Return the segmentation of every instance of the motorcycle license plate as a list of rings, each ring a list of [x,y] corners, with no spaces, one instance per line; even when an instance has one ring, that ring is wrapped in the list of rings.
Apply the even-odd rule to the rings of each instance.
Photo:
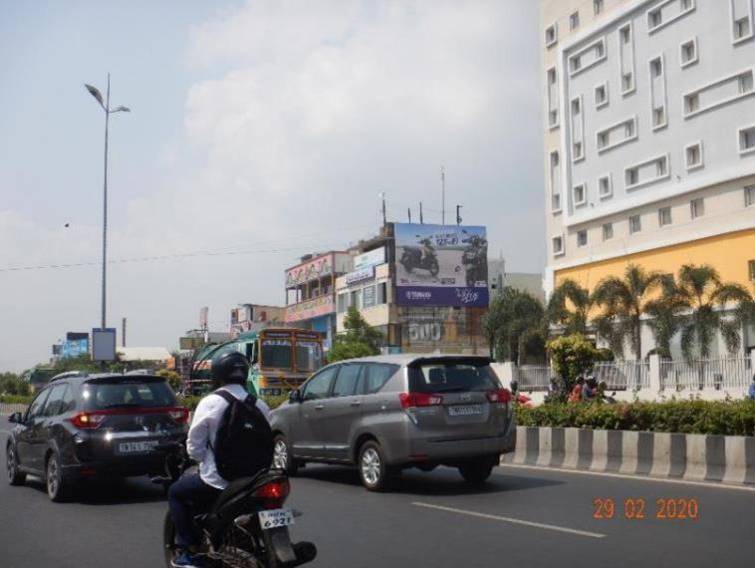
[[[294,524],[294,518],[292,510],[287,509],[276,509],[261,511],[258,514],[260,525],[263,530],[268,530],[276,528],[285,527]]]
[[[476,405],[457,405],[448,407],[449,415],[452,416],[463,416],[480,415],[483,413],[482,406],[478,404]]]

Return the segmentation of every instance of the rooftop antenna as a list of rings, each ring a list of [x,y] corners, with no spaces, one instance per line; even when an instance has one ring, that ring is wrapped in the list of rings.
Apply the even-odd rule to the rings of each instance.
[[[443,165],[441,165],[441,172],[442,194],[442,225],[445,225],[445,170]]]

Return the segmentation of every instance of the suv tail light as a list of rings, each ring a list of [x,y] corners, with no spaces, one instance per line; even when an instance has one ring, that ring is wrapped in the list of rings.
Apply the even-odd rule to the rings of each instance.
[[[106,417],[106,413],[82,412],[72,417],[70,420],[78,429],[95,429],[103,422]]]
[[[189,410],[184,407],[177,407],[169,410],[168,412],[171,418],[177,423],[182,424],[187,424],[189,417]]]
[[[507,404],[511,401],[511,394],[509,390],[504,388],[500,388],[492,391],[488,391],[486,394],[488,401],[492,403]]]
[[[443,397],[437,394],[419,393],[400,393],[399,396],[402,408],[406,409],[408,408],[421,407],[438,406],[443,404]]]
[[[288,479],[278,479],[260,486],[253,494],[254,498],[264,501],[266,508],[277,508],[286,499],[290,492],[290,485]]]

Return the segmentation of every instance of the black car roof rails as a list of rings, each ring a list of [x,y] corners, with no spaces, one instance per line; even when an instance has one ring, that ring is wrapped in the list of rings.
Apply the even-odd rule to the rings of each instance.
[[[69,372],[64,372],[56,375],[50,379],[49,383],[64,379],[75,377],[84,377],[88,376],[88,373],[83,371],[67,371]]]

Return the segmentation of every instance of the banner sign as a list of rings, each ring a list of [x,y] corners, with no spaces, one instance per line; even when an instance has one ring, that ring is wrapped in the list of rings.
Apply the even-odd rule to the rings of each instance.
[[[327,254],[290,269],[286,271],[286,287],[289,288],[314,280],[318,279],[333,273],[333,254]]]
[[[90,353],[89,352],[89,341],[88,337],[81,339],[68,339],[62,342],[60,349],[60,357],[64,359],[76,357]]]
[[[385,250],[385,246],[359,255],[354,257],[354,270],[358,271],[365,268],[372,267],[385,263],[386,259]]]
[[[334,312],[335,308],[332,295],[329,294],[324,296],[307,301],[292,305],[286,307],[285,318],[285,322],[289,323],[314,318]]]
[[[92,331],[92,361],[116,361],[116,328],[94,328]]]
[[[450,226],[395,223],[397,304],[405,306],[423,306],[486,307],[489,302],[486,228],[481,226]]]
[[[375,270],[374,266],[369,266],[369,267],[356,270],[348,274],[344,277],[347,285],[371,279],[373,279],[375,275]]]

